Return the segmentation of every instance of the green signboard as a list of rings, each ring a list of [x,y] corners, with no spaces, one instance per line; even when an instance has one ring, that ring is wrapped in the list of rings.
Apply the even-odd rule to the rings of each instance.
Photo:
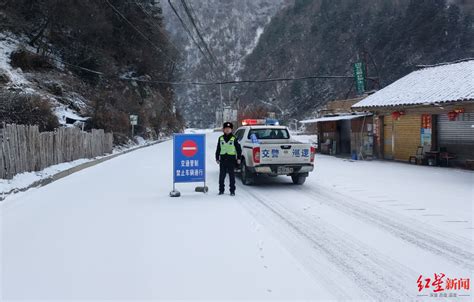
[[[362,62],[358,62],[354,64],[354,76],[356,85],[356,89],[358,93],[359,94],[363,94],[365,91],[365,75],[364,66]]]

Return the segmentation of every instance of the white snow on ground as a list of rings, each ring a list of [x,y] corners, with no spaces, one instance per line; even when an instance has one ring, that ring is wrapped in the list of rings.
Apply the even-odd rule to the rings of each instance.
[[[113,154],[123,153],[124,152],[133,150],[148,145],[152,145],[157,143],[157,141],[155,140],[146,139],[140,136],[135,136],[133,141],[129,140],[127,144],[114,147]],[[158,139],[158,141],[171,139],[167,136],[163,136]]]
[[[15,175],[13,179],[10,180],[6,179],[0,179],[0,194],[9,192],[16,189],[25,188],[37,181],[50,177],[55,174],[59,172],[64,171],[92,160],[93,159],[80,159],[75,161],[63,163],[51,166],[41,171],[35,172],[28,172],[22,173]]]
[[[318,136],[316,135],[296,135],[292,134],[295,139],[301,142],[305,143],[309,143],[315,145],[317,145],[318,141]]]
[[[203,129],[187,128],[189,129],[185,129],[184,133],[189,134],[203,134],[210,133],[214,132],[214,129]]]
[[[418,166],[386,162],[354,162],[326,156],[317,156],[317,169],[303,186],[293,186],[287,177],[261,178],[256,186],[244,187],[238,182],[237,197],[216,196],[218,169],[213,159],[214,143],[219,133],[209,133],[207,150],[208,184],[211,190],[207,195],[193,192],[196,184],[178,185],[183,197],[174,199],[167,196],[171,189],[172,145],[171,141],[133,152],[77,173],[45,187],[14,195],[0,205],[2,221],[2,285],[4,298],[47,299],[223,299],[316,299],[406,301],[420,300],[416,279],[421,275],[427,277],[440,272],[451,278],[472,278],[473,261],[472,236],[472,187],[474,172]],[[458,297],[456,301],[471,301],[472,293],[470,297]]]
[[[134,139],[137,143],[140,147],[140,145],[144,145],[147,144],[147,140],[140,136],[135,136]]]
[[[171,163],[171,141],[134,152],[58,181],[43,188],[16,195],[2,204],[3,244],[3,298],[52,299],[131,299],[162,298],[166,299],[219,298],[310,298],[326,291],[316,285],[298,262],[274,239],[231,197],[218,198],[213,191],[207,195],[191,193],[193,186],[180,186],[184,196],[179,199],[169,199]],[[211,173],[215,174],[216,168],[209,163]],[[210,178],[215,183],[215,175]]]
[[[67,124],[66,123],[66,119],[68,118],[73,119],[77,121],[85,121],[89,118],[82,117],[78,115],[76,111],[70,109],[66,106],[64,105],[56,104],[56,106],[53,111],[54,111],[54,113],[58,118],[59,123],[63,125]]]
[[[467,240],[472,239],[473,233],[472,224],[473,220],[474,184],[474,172],[465,170],[426,166],[419,166],[402,163],[383,161],[355,161],[320,155],[317,167],[317,183],[322,186],[362,199],[370,205],[377,205],[381,203],[394,214],[406,216],[410,218],[419,220],[433,228],[442,230],[449,229],[458,236],[464,236]],[[449,223],[445,221],[457,221],[458,223]]]
[[[0,179],[0,194],[5,194],[25,188],[40,180],[48,178],[60,172],[73,168],[82,164],[88,162],[106,157],[111,155],[106,155],[91,159],[79,159],[75,161],[62,163],[48,167],[44,170],[31,172],[26,172],[15,175],[12,179]],[[156,141],[146,140],[138,136],[134,138],[138,143],[131,142],[124,146],[115,146],[112,154],[114,155],[135,149],[147,145],[155,143]]]

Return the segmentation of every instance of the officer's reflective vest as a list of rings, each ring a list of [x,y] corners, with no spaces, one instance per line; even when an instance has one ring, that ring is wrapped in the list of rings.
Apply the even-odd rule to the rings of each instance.
[[[231,137],[228,142],[225,141],[224,136],[221,136],[220,139],[220,155],[235,155],[237,154],[236,149],[234,142],[235,142],[235,137]]]

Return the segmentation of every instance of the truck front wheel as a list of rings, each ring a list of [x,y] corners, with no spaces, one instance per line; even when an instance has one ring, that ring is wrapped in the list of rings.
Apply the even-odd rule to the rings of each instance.
[[[306,177],[305,175],[295,174],[296,175],[291,175],[292,180],[294,184],[299,185],[301,185],[305,183]]]

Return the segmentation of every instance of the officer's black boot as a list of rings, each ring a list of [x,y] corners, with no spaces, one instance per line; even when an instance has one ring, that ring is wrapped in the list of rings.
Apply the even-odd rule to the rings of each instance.
[[[220,164],[219,182],[219,195],[225,194],[224,193],[225,184],[224,184],[226,176],[226,170],[224,165],[222,161]]]
[[[232,197],[233,195],[234,197],[236,188],[235,183],[235,177],[234,170],[235,164],[233,163],[229,165],[228,170],[230,182],[230,191]]]

